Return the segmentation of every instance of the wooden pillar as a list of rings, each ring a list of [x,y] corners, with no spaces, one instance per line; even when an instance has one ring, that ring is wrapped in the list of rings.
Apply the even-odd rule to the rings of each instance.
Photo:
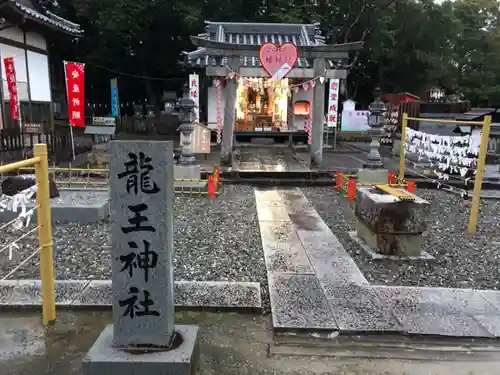
[[[31,86],[29,74],[28,54],[27,45],[26,31],[24,29],[23,31],[24,48],[25,60],[26,69],[27,81],[28,105],[28,118],[30,123],[34,122],[33,121],[32,101],[31,94]]]
[[[321,82],[317,81],[314,87],[313,97],[312,120],[312,142],[310,150],[311,156],[311,164],[318,165],[323,161],[323,136],[324,128],[323,130],[325,103],[325,88],[327,81],[322,84]],[[315,58],[313,64],[315,77],[322,76],[324,75],[326,66],[324,58]]]
[[[226,100],[224,117],[223,130],[221,153],[221,160],[222,164],[229,166],[232,164],[232,157],[234,133],[235,121],[236,121],[235,110],[237,95],[237,83],[236,79],[231,79],[227,81],[225,91],[226,89]],[[232,56],[228,58],[228,66],[232,71],[237,72],[239,71],[239,56]]]

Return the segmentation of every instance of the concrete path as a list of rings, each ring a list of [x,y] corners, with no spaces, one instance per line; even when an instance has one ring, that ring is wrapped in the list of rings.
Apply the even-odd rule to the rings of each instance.
[[[332,348],[318,347],[311,349],[299,344],[284,353],[276,353],[277,347],[269,348],[269,336],[264,317],[248,314],[189,312],[176,312],[176,322],[180,324],[195,324],[200,326],[200,370],[196,374],[211,375],[379,375],[432,375],[436,374],[471,375],[492,375],[498,372],[500,353],[493,352],[470,355],[457,355],[448,352],[446,361],[437,361],[429,358],[424,361],[407,360],[408,352],[401,349],[390,359],[383,359],[378,346],[365,349],[361,356],[370,358],[351,358],[343,355],[349,355],[350,346]],[[81,361],[102,330],[112,319],[111,311],[87,311],[59,311],[57,323],[46,329],[40,324],[40,312],[0,313],[0,366],[2,375],[81,375]]]
[[[403,334],[400,340],[407,340],[408,334],[465,337],[500,338],[500,292],[463,289],[378,286],[369,284],[351,257],[299,189],[278,189],[256,190],[255,195],[262,240],[268,274],[274,330],[316,330],[337,331],[341,333],[382,333]]]

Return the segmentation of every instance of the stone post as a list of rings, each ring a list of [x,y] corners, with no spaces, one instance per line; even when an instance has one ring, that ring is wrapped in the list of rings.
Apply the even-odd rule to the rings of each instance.
[[[83,375],[127,375],[144,374],[153,375],[174,374],[187,375],[195,372],[198,326],[174,325],[173,268],[173,142],[143,141],[111,141],[110,145],[109,162],[110,196],[110,216],[112,243],[111,255],[112,275],[113,324],[106,327],[83,360]]]
[[[224,117],[222,141],[221,152],[221,163],[228,166],[232,165],[232,161],[234,130],[236,119],[235,109],[236,110],[237,83],[236,79],[227,80],[226,89],[226,100]],[[228,67],[237,73],[239,69],[239,57],[235,56],[228,57]]]
[[[190,95],[187,83],[183,88],[183,96],[180,101],[179,106],[179,115],[181,123],[179,129],[182,134],[181,154],[180,157],[179,164],[184,165],[190,165],[194,164],[195,158],[192,148],[192,140],[191,136],[195,128],[194,119],[194,108],[195,104]]]
[[[323,159],[323,141],[324,125],[325,103],[325,91],[326,81],[323,83],[317,81],[313,91],[312,126],[312,142],[310,150],[311,156],[311,164],[316,165],[316,166],[321,164]],[[326,67],[324,58],[316,58],[313,63],[314,71],[314,76],[317,77],[325,74]]]
[[[382,128],[384,124],[384,116],[386,109],[385,104],[382,102],[380,89],[376,88],[374,95],[375,97],[373,102],[369,106],[370,115],[368,121],[370,128],[371,141],[369,153],[363,167],[369,169],[378,169],[383,168],[383,164],[379,150],[380,144],[380,138],[382,134]]]

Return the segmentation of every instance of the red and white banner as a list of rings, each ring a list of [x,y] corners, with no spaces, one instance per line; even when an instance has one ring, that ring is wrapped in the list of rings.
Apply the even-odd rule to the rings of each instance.
[[[19,102],[17,86],[16,74],[14,61],[14,57],[8,57],[4,59],[4,65],[6,74],[7,84],[9,93],[11,112],[11,116],[12,120],[18,121],[20,119],[19,112]]]
[[[340,81],[339,79],[330,79],[329,88],[329,98],[328,102],[327,121],[327,127],[336,127],[338,119],[338,101]]]
[[[84,98],[84,77],[85,63],[64,62],[65,67],[66,87],[67,93],[69,122],[72,127],[85,127]]]
[[[222,130],[223,126],[222,111],[222,84],[220,80],[216,79],[214,81],[214,85],[216,88],[216,121],[217,127],[216,125],[217,133],[217,143],[220,144],[222,140]]]

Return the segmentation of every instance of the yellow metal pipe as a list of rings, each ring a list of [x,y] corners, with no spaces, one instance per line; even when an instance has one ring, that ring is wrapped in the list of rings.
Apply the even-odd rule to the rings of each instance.
[[[38,233],[40,248],[40,274],[42,286],[42,292],[43,324],[46,326],[55,321],[56,317],[55,302],[55,286],[53,256],[53,250],[52,229],[49,182],[48,165],[48,156],[46,144],[34,144],[34,151],[35,157],[38,161],[35,165],[35,175],[37,186],[36,198],[38,207],[37,212]]]
[[[401,182],[404,180],[405,172],[405,148],[406,138],[408,119],[409,119],[407,113],[403,113],[401,132],[400,147],[399,154],[400,152],[399,168],[399,172],[398,181]]]
[[[40,157],[36,156],[33,158],[27,159],[8,164],[0,166],[0,173],[7,173],[20,169],[24,167],[27,167],[35,165],[41,161]]]
[[[407,117],[407,120],[422,121],[433,123],[453,124],[474,125],[478,125],[480,126],[485,124],[483,122],[471,121],[452,120],[436,119],[421,118]]]
[[[482,131],[480,148],[477,167],[476,172],[473,195],[472,203],[468,226],[468,233],[472,234],[476,233],[477,225],[477,221],[479,212],[480,198],[484,173],[487,151],[489,137],[492,119],[491,116],[485,116]]]

